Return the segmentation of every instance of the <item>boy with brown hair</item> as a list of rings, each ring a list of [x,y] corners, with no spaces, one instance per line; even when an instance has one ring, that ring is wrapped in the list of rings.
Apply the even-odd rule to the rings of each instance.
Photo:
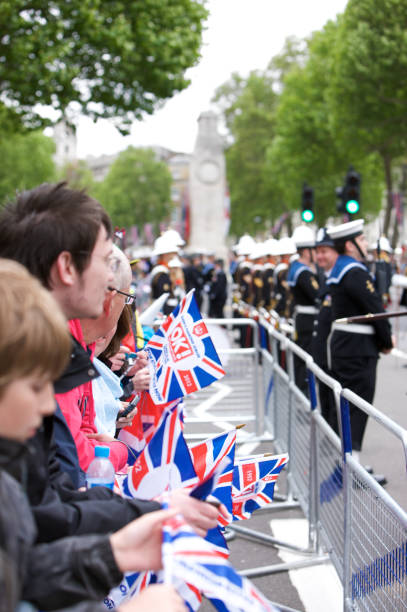
[[[162,511],[151,513],[111,535],[94,535],[65,538],[47,544],[35,545],[36,527],[29,505],[19,482],[24,482],[30,457],[26,441],[35,434],[45,416],[52,414],[55,408],[52,382],[61,372],[69,359],[70,341],[64,317],[53,297],[18,263],[0,258],[0,497],[2,501],[0,509],[0,612],[15,610],[19,600],[24,599],[45,610],[57,610],[72,605],[71,612],[102,612],[104,606],[98,602],[122,579],[123,572],[157,569],[161,566],[161,529],[163,521],[174,515],[175,511]],[[175,612],[184,610],[182,602],[172,587],[157,585],[119,608],[122,612],[145,612],[152,609],[159,609],[165,599],[165,607]],[[13,463],[13,475],[7,470],[10,459]]]

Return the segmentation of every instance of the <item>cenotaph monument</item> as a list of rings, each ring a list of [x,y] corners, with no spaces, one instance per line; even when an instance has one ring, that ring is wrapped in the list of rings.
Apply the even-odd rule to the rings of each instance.
[[[198,120],[198,133],[191,161],[189,184],[190,212],[190,231],[189,244],[190,250],[204,250],[209,251],[220,257],[225,257],[227,252],[225,240],[228,229],[228,213],[226,207],[226,181],[223,137],[218,133],[217,116],[212,110],[201,114]]]

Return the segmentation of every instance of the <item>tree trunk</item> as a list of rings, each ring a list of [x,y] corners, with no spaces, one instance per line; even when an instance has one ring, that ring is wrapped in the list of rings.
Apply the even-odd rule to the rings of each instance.
[[[401,213],[404,217],[404,203],[406,191],[407,181],[407,164],[403,163],[402,166],[402,174],[401,181],[399,189],[401,199],[401,203],[400,205],[401,209]],[[396,215],[395,217],[393,234],[391,243],[392,249],[396,248],[400,235],[400,229],[398,220]]]
[[[390,226],[392,207],[393,207],[392,192],[392,187],[391,164],[391,159],[387,157],[384,157],[384,166],[386,183],[387,195],[387,202],[385,214],[384,225],[383,231],[385,236],[388,236]]]

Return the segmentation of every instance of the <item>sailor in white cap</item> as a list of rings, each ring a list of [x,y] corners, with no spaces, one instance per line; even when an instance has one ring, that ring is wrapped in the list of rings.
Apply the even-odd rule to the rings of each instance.
[[[264,273],[264,266],[266,254],[266,250],[263,242],[260,242],[255,244],[255,245],[249,256],[249,257],[252,262],[251,276],[252,274],[251,297],[251,302],[254,307],[257,308],[264,306],[264,283],[263,279]]]
[[[327,346],[328,362],[334,378],[338,380],[342,386],[350,389],[371,404],[374,399],[377,361],[380,353],[389,353],[392,347],[391,329],[388,320],[383,319],[375,321],[370,324],[352,324],[336,323],[336,319],[347,317],[383,312],[382,301],[375,289],[373,280],[368,271],[364,261],[367,254],[367,241],[363,233],[363,220],[359,219],[334,227],[328,228],[328,232],[339,255],[327,280],[332,300],[332,316],[333,322]],[[357,459],[361,448],[368,416],[351,403],[350,412],[353,451]]]
[[[278,240],[271,238],[264,242],[264,247],[266,256],[266,260],[263,269],[263,299],[265,308],[268,310],[274,309],[275,303],[273,296],[274,290],[274,272],[278,258]]]
[[[315,237],[311,228],[304,226],[298,226],[294,231],[292,237],[297,249],[298,258],[291,262],[288,271],[286,280],[292,295],[294,325],[295,329],[295,340],[298,345],[307,352],[311,352],[312,335],[314,326],[314,320],[318,312],[316,302],[319,287],[313,266],[313,249],[315,245]],[[303,392],[308,393],[306,366],[302,359],[294,358],[296,384]]]
[[[276,312],[282,317],[288,318],[292,315],[291,308],[291,295],[286,280],[289,265],[291,257],[296,254],[296,246],[293,240],[289,237],[283,237],[278,241],[277,252],[280,257],[280,262],[275,266],[273,279],[274,283],[274,292],[273,299]]]
[[[375,243],[371,245],[371,250],[373,258],[369,265],[369,269],[375,280],[375,286],[382,299],[384,307],[386,308],[390,301],[390,288],[394,271],[391,260],[391,255],[393,250],[387,237],[381,236]]]
[[[178,254],[179,248],[175,241],[163,235],[157,238],[154,244],[153,255],[157,257],[157,262],[150,274],[151,286],[151,296],[153,301],[160,297],[164,293],[168,293],[172,294],[172,285],[168,265],[171,260]],[[165,315],[169,315],[177,304],[177,300],[171,294],[162,308]]]
[[[246,234],[240,238],[239,242],[235,247],[235,251],[239,257],[239,262],[234,275],[234,280],[236,287],[233,297],[233,303],[232,305],[234,318],[240,318],[243,316],[239,310],[239,300],[247,303],[251,303],[252,268],[252,263],[249,258],[249,256],[254,247],[255,243],[254,239],[250,236]],[[239,326],[239,332],[240,338],[239,343],[242,348],[251,346],[252,342],[250,326]]]

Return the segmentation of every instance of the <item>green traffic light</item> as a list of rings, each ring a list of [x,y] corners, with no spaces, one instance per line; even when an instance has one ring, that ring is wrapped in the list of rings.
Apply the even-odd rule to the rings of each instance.
[[[307,209],[309,210],[304,210],[302,213],[302,217],[303,221],[308,222],[312,222],[314,218],[314,214],[311,210]]]
[[[349,214],[354,214],[358,212],[359,210],[359,203],[355,200],[351,200],[347,201],[345,206],[346,210]]]

